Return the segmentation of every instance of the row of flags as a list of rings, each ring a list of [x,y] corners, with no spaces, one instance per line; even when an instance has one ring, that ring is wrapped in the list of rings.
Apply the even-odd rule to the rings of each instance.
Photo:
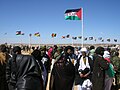
[[[84,41],[90,40],[94,40],[95,41],[100,40],[102,42],[106,41],[111,42],[112,40],[109,38],[108,38],[105,40],[104,38],[100,37],[97,39],[93,37],[84,37]],[[71,37],[73,40],[82,39],[82,36],[77,36],[79,37]],[[25,34],[21,31],[16,31],[16,35],[23,35]],[[62,36],[61,38],[63,39],[70,38],[70,37],[69,33],[68,35]],[[40,33],[38,32],[36,32],[35,34],[34,32],[34,36],[39,37],[40,37]],[[52,33],[51,36],[53,38],[57,36],[57,34],[56,33]],[[115,39],[113,41],[116,42],[119,40]],[[30,38],[32,35],[33,34],[29,34]]]
[[[93,38],[95,37],[91,37],[87,38],[84,38],[84,41],[91,40],[97,41],[98,40]],[[81,39],[83,37],[72,37],[73,40],[77,40],[77,38]],[[102,42],[104,42],[106,40],[102,38],[101,40],[101,36],[100,38],[97,39],[100,40]],[[112,40],[109,38],[107,38],[106,41],[111,42]],[[119,40],[115,39],[113,41],[116,42]]]
[[[16,35],[23,35],[25,34],[21,31],[16,31]],[[35,32],[37,33],[34,33],[34,36],[39,37],[40,37],[40,33],[39,32]],[[56,33],[52,33],[51,35],[52,37],[56,37],[57,34]],[[30,38],[32,35],[32,34],[29,34]]]

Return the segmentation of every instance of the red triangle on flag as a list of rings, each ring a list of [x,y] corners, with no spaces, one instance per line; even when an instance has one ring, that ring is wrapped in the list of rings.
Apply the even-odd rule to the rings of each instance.
[[[81,19],[82,19],[82,8],[79,8],[81,9],[77,12],[76,13],[77,16]]]

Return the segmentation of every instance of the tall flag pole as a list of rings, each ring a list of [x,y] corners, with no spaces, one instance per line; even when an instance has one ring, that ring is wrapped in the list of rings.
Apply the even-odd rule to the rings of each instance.
[[[84,47],[84,33],[83,30],[84,32],[84,28],[83,15],[83,8],[81,8],[82,10],[82,47]]]
[[[31,38],[32,34],[29,34],[29,47],[31,50]]]
[[[84,35],[83,31],[84,27],[83,22],[83,8],[78,8],[80,9],[69,9],[65,11],[65,20],[82,20],[82,48],[84,43],[84,41],[83,43],[84,39],[83,35],[84,37],[83,33]]]

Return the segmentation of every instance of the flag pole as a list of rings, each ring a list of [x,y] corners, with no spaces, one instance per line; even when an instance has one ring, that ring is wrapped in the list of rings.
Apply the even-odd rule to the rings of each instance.
[[[40,39],[39,44],[39,49],[41,45],[41,40],[42,42],[41,37],[39,37],[39,41]]]
[[[84,36],[83,29],[84,31],[83,19],[83,8],[81,8],[82,10],[82,47],[84,47]]]
[[[29,46],[31,49],[31,34],[29,34]]]
[[[74,42],[72,38],[72,47],[74,44]]]

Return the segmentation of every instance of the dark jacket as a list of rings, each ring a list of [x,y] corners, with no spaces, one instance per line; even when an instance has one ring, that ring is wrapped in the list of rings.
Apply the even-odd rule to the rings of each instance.
[[[105,70],[107,70],[109,65],[107,61],[105,60],[104,59],[102,56],[98,55],[95,56],[94,65],[92,79],[93,89],[91,90],[104,90],[104,86],[105,80],[104,82],[105,76]]]
[[[10,56],[6,53],[0,52],[0,90],[8,90],[8,88],[7,85],[8,87],[6,80],[6,62]],[[1,62],[3,61],[2,58],[3,60],[4,58],[5,62]]]
[[[40,68],[39,68],[37,63],[33,57],[28,55],[23,55],[19,54],[21,55],[16,55],[16,60],[12,59],[14,58],[9,59],[6,70],[7,76],[6,74],[7,80],[7,82],[10,84],[8,85],[14,87],[10,89],[12,90],[16,89],[14,90],[42,90],[42,81],[41,72]]]
[[[80,64],[80,60],[82,56],[80,56],[80,57],[77,61],[77,62],[75,66],[75,85],[82,85],[84,81],[84,80],[89,79],[91,80],[92,76],[93,66],[93,61],[89,56],[88,58],[88,62],[90,66],[90,70],[89,68],[90,74],[85,78],[81,78],[78,70]],[[86,72],[87,71],[88,72],[87,68],[88,69],[87,67],[85,70],[86,71],[81,71],[82,74]]]
[[[75,68],[70,59],[71,58],[65,58],[64,56],[57,61],[55,63],[53,67],[53,68],[50,79],[49,90],[72,90],[73,82],[74,84],[75,72]]]

